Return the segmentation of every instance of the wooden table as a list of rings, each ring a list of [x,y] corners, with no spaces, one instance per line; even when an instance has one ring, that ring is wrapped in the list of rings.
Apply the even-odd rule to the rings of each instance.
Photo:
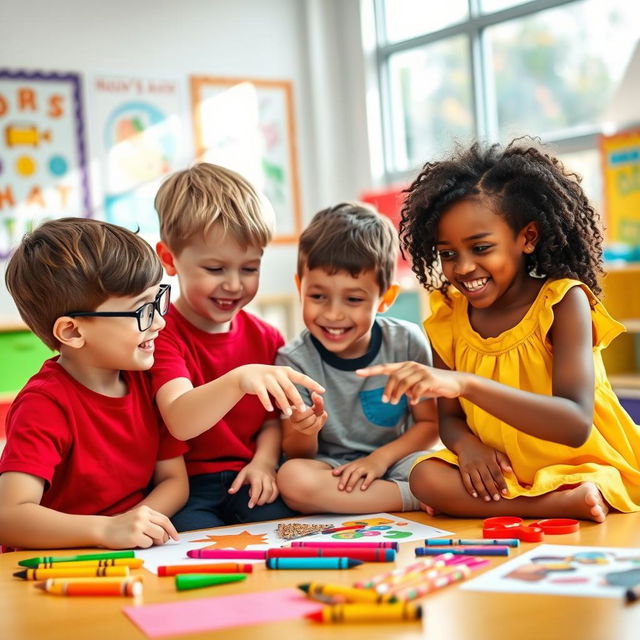
[[[452,585],[423,599],[425,618],[423,622],[373,625],[321,625],[298,619],[265,625],[238,627],[215,632],[182,636],[191,640],[254,640],[338,640],[416,640],[421,637],[430,640],[548,640],[635,640],[640,632],[640,604],[626,605],[622,600],[579,597],[542,596],[464,591]],[[0,555],[0,640],[141,640],[145,637],[121,611],[123,606],[134,604],[130,598],[105,598],[56,597],[37,590],[32,583],[12,578],[18,560],[44,553],[29,551]],[[142,569],[135,571],[144,575],[144,593],[139,602],[145,604],[283,588],[313,579],[349,584],[359,578],[377,574],[390,568],[389,564],[369,563],[346,572],[269,571],[258,565],[245,582],[192,591],[176,593],[172,578],[159,578]],[[547,536],[545,543],[601,546],[640,547],[640,513],[611,515],[604,524],[581,523],[580,532],[562,536]],[[429,517],[418,512],[402,516],[455,532],[459,537],[480,537],[480,521]],[[401,565],[413,560],[414,543],[404,543],[396,564]],[[533,544],[524,544],[510,556],[532,549]],[[503,559],[494,559],[489,568],[496,566]]]

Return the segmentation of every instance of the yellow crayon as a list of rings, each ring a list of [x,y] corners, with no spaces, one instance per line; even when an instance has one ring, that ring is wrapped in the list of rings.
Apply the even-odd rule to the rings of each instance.
[[[413,621],[422,618],[422,607],[406,601],[386,604],[338,604],[324,607],[320,610],[309,613],[305,617],[316,622],[331,623],[353,622],[357,623],[370,622],[384,622]]]
[[[324,584],[316,582],[299,584],[297,587],[312,597],[320,595],[329,597],[338,596],[346,602],[355,603],[374,603],[393,602],[396,600],[395,596],[378,594],[372,589],[365,589],[332,584]]]
[[[36,584],[35,586],[49,593],[66,596],[136,596],[141,594],[143,587],[141,577],[137,576],[135,577],[128,577],[117,580],[108,578],[102,579],[48,579],[44,582]]]
[[[143,567],[144,560],[140,558],[113,558],[111,559],[82,560],[65,562],[63,566],[61,562],[42,562],[37,564],[36,569],[50,569],[54,568],[60,570],[65,570],[68,568],[101,567],[122,566],[132,569]]]
[[[13,576],[27,580],[45,580],[49,578],[82,577],[94,577],[111,576],[127,577],[131,574],[128,566],[117,566],[115,567],[77,567],[68,569],[64,568],[38,569],[27,569],[14,573]]]

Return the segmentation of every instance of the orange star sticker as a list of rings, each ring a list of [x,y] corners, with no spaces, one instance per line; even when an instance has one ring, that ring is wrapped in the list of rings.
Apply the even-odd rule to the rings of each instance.
[[[259,534],[255,535],[246,530],[237,534],[221,535],[208,535],[203,539],[194,540],[191,542],[205,542],[212,543],[202,548],[204,549],[223,548],[229,548],[239,550],[243,550],[252,545],[268,543],[266,534]]]

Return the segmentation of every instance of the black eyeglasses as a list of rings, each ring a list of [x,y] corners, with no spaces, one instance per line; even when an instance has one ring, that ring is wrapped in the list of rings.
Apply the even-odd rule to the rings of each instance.
[[[143,332],[150,328],[153,322],[156,310],[161,316],[165,316],[169,309],[171,285],[161,283],[159,292],[153,302],[146,303],[134,311],[126,312],[71,312],[64,315],[72,317],[135,317],[137,320],[139,331]]]

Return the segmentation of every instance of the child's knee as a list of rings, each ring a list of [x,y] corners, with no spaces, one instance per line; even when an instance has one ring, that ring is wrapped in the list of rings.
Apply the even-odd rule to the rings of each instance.
[[[445,489],[442,482],[440,471],[442,467],[441,463],[431,460],[424,460],[413,467],[409,477],[409,485],[412,493],[418,500],[435,508],[439,508]]]
[[[277,472],[277,480],[278,488],[283,499],[289,507],[298,511],[304,512],[308,511],[307,507],[312,503],[313,497],[317,494],[319,487],[317,476],[309,467],[308,461],[301,459],[293,459],[284,463]]]

